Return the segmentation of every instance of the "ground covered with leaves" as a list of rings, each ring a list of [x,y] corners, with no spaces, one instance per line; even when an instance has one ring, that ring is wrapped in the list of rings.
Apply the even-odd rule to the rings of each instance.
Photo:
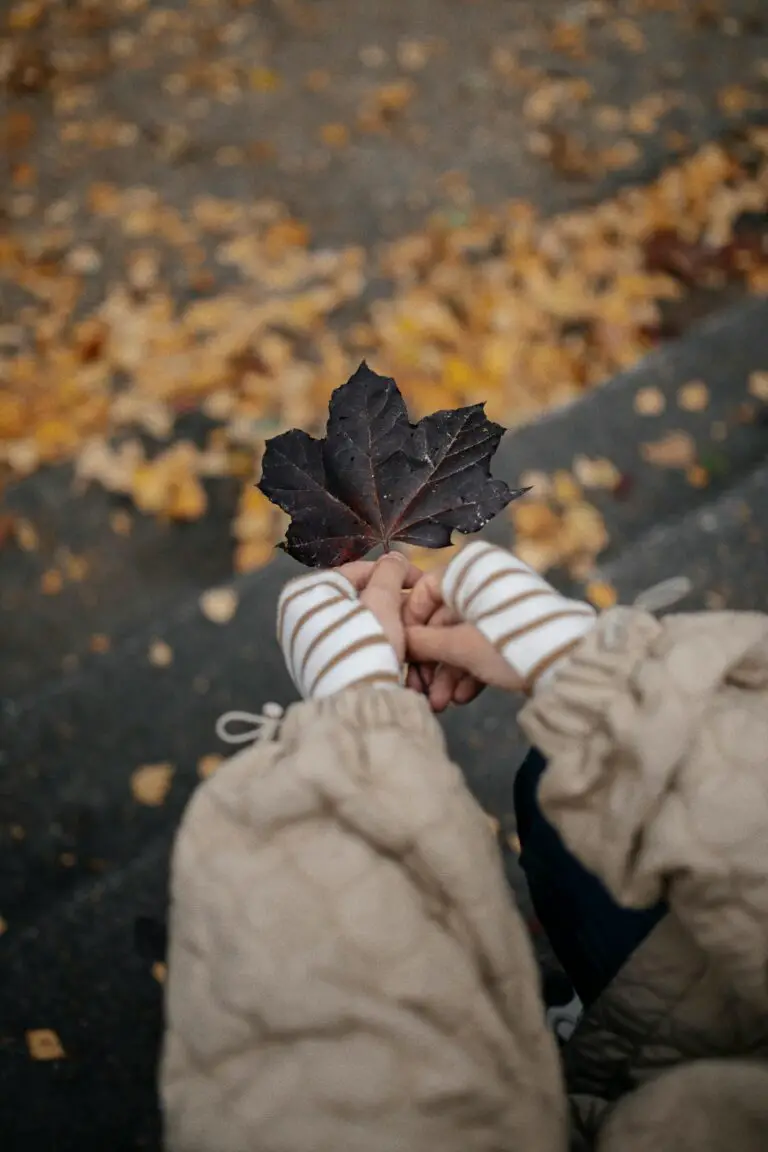
[[[414,420],[431,411],[485,401],[488,417],[511,427],[598,386],[707,310],[742,292],[768,294],[768,129],[758,123],[768,107],[768,26],[759,6],[650,0],[537,5],[428,0],[391,19],[375,3],[221,0],[162,6],[145,0],[55,2],[19,0],[9,9],[0,43],[0,78],[5,88],[0,133],[8,165],[0,238],[0,483],[13,484],[47,465],[69,463],[80,486],[95,483],[122,498],[113,528],[128,532],[133,512],[187,522],[205,515],[216,478],[236,478],[242,493],[232,526],[235,570],[248,571],[269,562],[286,521],[255,487],[265,439],[293,427],[321,433],[330,395],[363,359],[398,383]],[[518,548],[539,569],[570,561],[583,576],[606,542],[604,525],[587,497],[590,488],[619,488],[624,480],[609,460],[580,460],[574,474],[537,478],[532,498],[511,506]],[[656,450],[659,466],[684,467],[693,485],[707,484],[706,468],[680,444]],[[7,515],[0,522],[5,544],[35,549],[35,524]],[[79,573],[72,558],[46,575],[43,591],[53,594]],[[706,381],[692,381],[680,405],[706,405]],[[764,401],[767,381],[758,378],[751,388]]]

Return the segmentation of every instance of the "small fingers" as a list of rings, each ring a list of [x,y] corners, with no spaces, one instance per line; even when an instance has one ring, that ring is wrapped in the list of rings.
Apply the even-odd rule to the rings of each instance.
[[[371,561],[361,560],[351,562],[340,566],[336,571],[345,576],[359,593],[365,588],[372,574],[376,562]]]
[[[378,566],[389,557],[399,557],[395,562],[403,565],[405,569],[405,576],[399,587],[409,589],[413,588],[422,577],[423,573],[418,567],[409,562],[403,554],[398,552],[386,553],[376,561],[363,560],[350,562],[335,569],[346,577],[359,593],[367,588]]]
[[[440,627],[431,624],[427,626],[415,625],[406,629],[407,648],[410,659],[414,662],[424,662],[436,664],[444,663],[453,664],[466,670],[466,661],[472,650],[473,630],[471,625],[460,624]]]
[[[400,610],[400,592],[406,585],[412,566],[403,555],[394,551],[383,556],[375,562],[366,582],[363,594],[360,599],[384,597],[397,605],[398,613]]]
[[[430,705],[435,712],[442,712],[453,700],[456,687],[463,675],[462,671],[454,666],[447,664],[440,664],[437,669],[429,691]]]
[[[454,689],[453,698],[454,703],[458,705],[463,705],[469,703],[478,696],[485,686],[482,682],[470,674],[463,674]]]
[[[404,606],[403,619],[406,626],[427,624],[434,614],[443,604],[441,589],[441,573],[433,572],[420,575],[420,579],[415,583],[409,596]]]
[[[440,604],[427,622],[429,626],[436,626],[440,627],[457,624],[461,622],[455,611],[445,604]]]
[[[418,684],[419,690],[423,692],[429,689],[433,679],[436,665],[430,663],[420,662],[409,662],[409,676],[413,677],[413,682]]]

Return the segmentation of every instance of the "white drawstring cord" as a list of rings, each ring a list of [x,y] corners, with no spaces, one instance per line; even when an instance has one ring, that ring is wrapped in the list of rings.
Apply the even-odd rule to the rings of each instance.
[[[278,732],[284,711],[281,705],[273,702],[266,702],[260,714],[241,711],[230,711],[219,717],[216,723],[216,735],[222,742],[234,745],[273,740]],[[231,723],[250,725],[244,732],[230,732],[229,727]]]
[[[692,581],[687,576],[676,576],[656,584],[638,595],[634,602],[634,607],[639,608],[649,613],[655,613],[673,606],[690,593],[693,587]]]
[[[562,1042],[568,1041],[573,1033],[584,1011],[583,1004],[578,996],[574,993],[572,1000],[566,1005],[552,1007],[546,1010],[546,1020],[549,1027]]]
[[[680,576],[667,579],[641,592],[634,600],[633,607],[653,614],[671,607],[690,594],[693,588],[692,582],[688,577]],[[626,619],[618,613],[609,612],[605,614],[604,637],[606,645],[609,649],[615,649],[623,640],[626,630]]]

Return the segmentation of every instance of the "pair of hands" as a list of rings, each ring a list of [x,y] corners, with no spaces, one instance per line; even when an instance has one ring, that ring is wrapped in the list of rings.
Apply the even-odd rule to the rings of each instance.
[[[442,712],[450,703],[465,704],[474,699],[485,685],[490,685],[513,691],[523,690],[522,681],[491,643],[475,626],[460,619],[444,602],[441,591],[444,568],[424,573],[401,554],[392,552],[375,561],[356,561],[337,568],[355,587],[360,601],[377,619],[401,663],[408,661],[407,687],[426,695],[434,712]]]

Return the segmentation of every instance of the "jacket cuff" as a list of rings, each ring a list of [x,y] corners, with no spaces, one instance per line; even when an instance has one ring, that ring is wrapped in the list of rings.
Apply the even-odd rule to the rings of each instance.
[[[357,592],[349,580],[338,571],[316,571],[286,583],[278,601],[277,633],[289,673],[302,697],[327,697],[356,684],[374,684],[380,688],[391,688],[403,683],[403,671],[393,648],[376,616],[360,603]]]
[[[628,682],[654,642],[662,633],[662,625],[656,618],[637,609],[618,607],[604,613],[565,660],[556,677],[542,686],[520,713],[519,720],[526,734],[545,755],[550,755],[584,737],[603,721],[611,701],[626,695]]]
[[[642,701],[649,691],[646,663],[664,628],[653,616],[633,608],[616,608],[605,613],[560,668],[556,677],[538,690],[521,711],[517,720],[527,737],[549,762],[537,792],[542,811],[583,865],[600,875],[616,899],[636,907],[648,906],[660,896],[655,882],[635,876],[630,882],[628,848],[667,788],[669,774],[684,752],[688,738],[687,725],[671,725],[660,717],[658,747],[653,749],[653,735],[644,730],[643,761],[653,765],[651,771],[641,770],[636,746],[643,708]]]
[[[476,541],[463,548],[449,564],[443,577],[442,588],[445,601],[461,618],[473,624],[502,656],[523,681],[529,692],[552,679],[568,655],[594,626],[595,610],[590,604],[565,598],[541,576],[510,552],[483,541]]]
[[[395,727],[417,738],[438,739],[441,748],[445,747],[443,732],[425,697],[409,689],[395,686],[384,692],[370,684],[350,687],[331,696],[312,699],[295,703],[287,711],[281,727],[281,739],[290,742],[306,730],[307,725],[316,720],[327,720],[337,721],[354,730],[370,731]]]

